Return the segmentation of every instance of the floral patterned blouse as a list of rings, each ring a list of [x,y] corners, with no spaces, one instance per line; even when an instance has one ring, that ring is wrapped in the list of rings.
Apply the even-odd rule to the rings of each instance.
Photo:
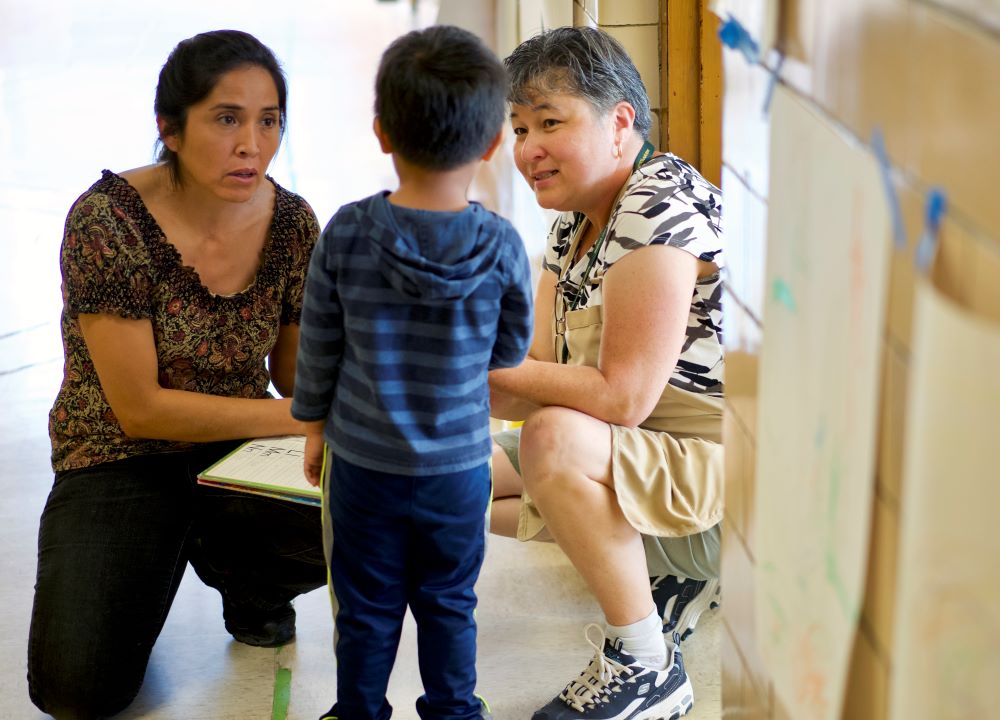
[[[314,212],[302,198],[276,185],[274,213],[256,277],[248,288],[232,296],[218,296],[205,289],[194,269],[183,265],[178,251],[169,243],[135,189],[119,176],[105,169],[100,179],[74,203],[67,217],[61,251],[64,307],[61,320],[65,364],[62,384],[49,416],[53,469],[58,472],[141,455],[189,448],[192,443],[130,438],[124,434],[104,394],[79,327],[78,314],[101,313],[151,321],[158,361],[159,382],[162,387],[222,396],[246,398],[268,398],[269,374],[265,364],[282,324],[299,324],[307,264],[320,230]]]

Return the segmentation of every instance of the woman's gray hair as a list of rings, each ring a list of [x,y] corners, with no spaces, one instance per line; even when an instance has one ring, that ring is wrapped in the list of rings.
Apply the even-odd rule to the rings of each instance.
[[[559,27],[541,33],[520,44],[504,61],[510,77],[509,101],[516,104],[531,104],[532,96],[565,93],[585,98],[602,113],[609,112],[618,102],[627,101],[635,110],[634,131],[647,140],[651,125],[649,102],[645,87],[635,66],[620,43],[606,32],[590,27]]]

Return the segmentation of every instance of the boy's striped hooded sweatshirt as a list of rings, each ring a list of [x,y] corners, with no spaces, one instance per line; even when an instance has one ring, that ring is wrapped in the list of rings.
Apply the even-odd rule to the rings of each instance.
[[[441,474],[466,470],[486,462],[490,455],[488,369],[516,366],[526,355],[532,335],[530,270],[521,238],[508,222],[474,202],[458,213],[417,210],[391,205],[386,191],[342,207],[329,222],[312,255],[303,305],[292,415],[302,421],[326,420],[325,437],[331,451],[347,462],[376,471],[405,475]]]

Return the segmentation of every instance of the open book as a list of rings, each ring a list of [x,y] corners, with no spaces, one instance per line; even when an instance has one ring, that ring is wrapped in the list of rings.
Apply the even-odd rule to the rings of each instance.
[[[198,475],[198,483],[318,506],[322,503],[320,489],[309,484],[304,476],[303,463],[305,436],[283,436],[285,437],[261,438],[248,441]]]

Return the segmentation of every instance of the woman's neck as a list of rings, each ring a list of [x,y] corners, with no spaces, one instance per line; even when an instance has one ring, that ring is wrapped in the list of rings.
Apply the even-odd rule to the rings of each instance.
[[[643,144],[642,138],[633,134],[622,146],[622,156],[617,161],[611,172],[607,174],[596,189],[593,202],[587,206],[579,209],[587,218],[595,229],[595,237],[608,223],[619,195],[633,173],[635,159]]]
[[[166,166],[160,163],[119,173],[138,193],[146,207],[170,241],[179,245],[189,246],[207,241],[237,242],[254,228],[268,225],[274,209],[274,185],[270,182],[262,183],[259,192],[249,201],[241,203],[228,202],[196,191],[189,186],[174,184]]]
[[[269,181],[261,184],[254,196],[245,202],[230,202],[219,198],[209,193],[203,193],[192,187],[171,185],[162,197],[172,210],[173,214],[189,228],[206,237],[224,238],[240,232],[247,226],[258,222],[264,214],[270,215],[273,210],[273,186]]]

